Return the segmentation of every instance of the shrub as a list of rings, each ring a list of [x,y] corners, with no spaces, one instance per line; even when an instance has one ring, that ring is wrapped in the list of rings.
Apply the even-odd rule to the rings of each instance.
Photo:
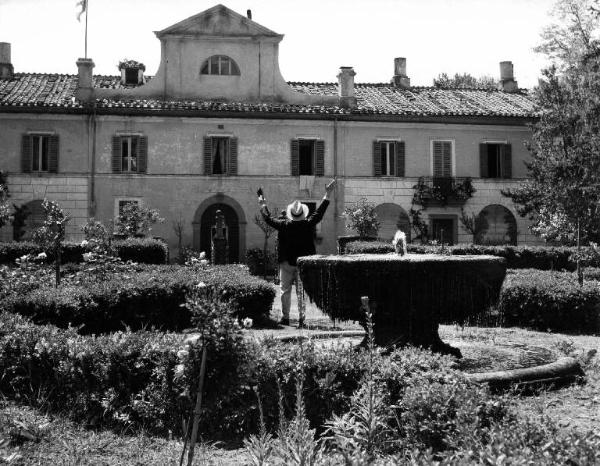
[[[370,236],[376,236],[380,226],[375,209],[375,204],[369,202],[367,198],[363,197],[345,208],[343,214],[346,219],[346,228],[353,230],[362,238]]]
[[[354,241],[346,243],[344,252],[342,253],[349,254],[383,254],[390,253],[394,252],[394,248],[391,242],[375,241],[366,241],[362,240],[360,241]]]
[[[246,251],[246,264],[249,268],[249,270],[252,275],[261,276],[266,273],[268,275],[274,275],[276,270],[277,262],[276,254],[267,250],[266,265],[265,269],[265,259],[263,250],[259,248],[251,248]]]
[[[115,241],[111,244],[117,257],[124,261],[130,261],[147,264],[164,264],[169,262],[169,252],[168,245],[162,240],[151,238],[128,238],[123,240]]]
[[[164,218],[161,218],[158,210],[143,206],[136,202],[129,202],[125,204],[120,212],[115,225],[116,232],[121,235],[128,237],[149,233],[152,229],[152,225],[164,222]]]
[[[165,242],[161,240],[148,238],[128,238],[130,239],[113,241],[112,245],[118,257],[125,261],[130,260],[141,263],[162,264],[168,262],[168,248]],[[16,259],[28,254],[38,254],[42,251],[42,247],[32,242],[9,242],[5,243],[0,243],[0,264],[14,264]],[[65,242],[62,247],[61,260],[64,263],[79,263],[83,261],[83,254],[88,252],[94,247],[91,243],[87,245],[73,242]],[[53,260],[52,254],[49,254],[49,261]]]
[[[185,295],[200,282],[204,282],[209,288],[218,290],[224,300],[233,302],[237,317],[268,318],[275,295],[273,287],[265,281],[249,275],[246,268],[232,265],[194,268],[175,266],[140,266],[127,266],[123,269],[113,268],[99,279],[97,270],[84,271],[73,269],[76,273],[66,277],[63,286],[57,289],[43,283],[36,288],[25,293],[10,292],[0,306],[7,311],[31,317],[35,323],[49,323],[62,327],[73,325],[80,328],[81,333],[100,333],[119,330],[126,326],[136,329],[152,326],[165,329],[182,329],[190,326],[190,313],[180,306],[185,302]]]
[[[498,308],[503,326],[518,326],[537,330],[570,333],[596,334],[600,332],[600,281],[586,281],[582,287],[578,284],[575,274],[568,272],[560,272],[529,270],[518,270],[508,274],[502,289]]]

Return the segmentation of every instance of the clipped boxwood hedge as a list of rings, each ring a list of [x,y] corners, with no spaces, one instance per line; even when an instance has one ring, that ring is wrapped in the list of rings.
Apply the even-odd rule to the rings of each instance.
[[[140,263],[153,264],[164,264],[168,262],[169,256],[169,252],[167,244],[162,240],[151,238],[130,238],[122,240],[116,240],[111,243],[116,252],[118,257],[125,261],[130,260]],[[33,242],[6,242],[0,244],[0,264],[14,264],[16,259],[24,255],[31,254],[38,254],[43,251],[40,246]],[[81,243],[69,242],[65,242],[62,250],[62,254],[61,258],[63,263],[81,263],[83,260],[83,254],[90,251],[90,247],[81,245]]]
[[[532,268],[540,270],[565,270],[572,271],[576,270],[576,263],[570,258],[576,251],[576,247],[530,246],[491,246],[458,244],[460,245],[448,246],[444,248],[447,253],[453,255],[491,255],[506,258],[508,269],[515,269]],[[346,254],[382,254],[394,252],[391,242],[377,241],[373,242],[357,241],[346,244],[345,249]],[[433,246],[413,244],[407,244],[408,253],[417,254],[423,254],[440,253],[441,246]],[[600,264],[590,264],[596,266],[600,266]]]
[[[576,273],[532,270],[515,270],[508,274],[503,285],[498,306],[502,326],[516,326],[538,330],[566,333],[591,334],[600,334],[600,281],[592,280],[586,280],[582,286],[578,285]]]
[[[125,326],[135,329],[150,327],[174,330],[190,327],[190,315],[188,310],[182,306],[188,291],[202,281],[210,288],[217,288],[225,299],[232,301],[239,317],[268,318],[275,296],[275,289],[267,282],[250,275],[245,267],[237,265],[224,265],[197,269],[179,266],[141,266],[139,270],[128,273],[122,272],[101,280],[86,280],[68,279],[57,289],[49,282],[27,293],[9,295],[0,305],[0,309],[30,317],[37,323],[52,324],[62,327],[75,326],[84,334],[122,330]]]

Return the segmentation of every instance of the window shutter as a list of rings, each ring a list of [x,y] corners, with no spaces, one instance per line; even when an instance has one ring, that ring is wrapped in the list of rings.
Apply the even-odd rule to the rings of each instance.
[[[113,136],[112,145],[112,171],[115,173],[120,173],[122,170],[122,165],[121,142],[121,137],[117,136]]]
[[[230,138],[229,143],[230,150],[229,155],[228,171],[228,175],[238,175],[238,138]]]
[[[503,169],[502,178],[512,178],[512,149],[511,144],[504,144],[503,147],[503,159],[502,161],[503,165]]]
[[[396,176],[401,177],[405,177],[405,144],[404,140],[399,142],[396,142],[395,146],[396,156]]]
[[[324,140],[315,140],[315,154],[316,158],[315,163],[315,176],[324,176]]]
[[[48,160],[48,171],[51,173],[58,173],[58,168],[59,146],[59,139],[58,135],[49,135]]]
[[[381,143],[377,141],[373,141],[373,176],[378,177],[382,176],[381,157]]]
[[[480,178],[489,178],[488,159],[488,145],[482,142],[479,146],[480,160]]]
[[[203,157],[204,161],[204,175],[212,175],[212,139],[209,137],[204,137]]]
[[[443,149],[442,142],[438,141],[433,141],[433,177],[439,177],[443,176],[443,161],[442,163],[443,155]]]
[[[452,176],[452,144],[449,142],[443,142],[443,176],[448,177]]]
[[[25,133],[22,137],[22,173],[30,173],[32,168],[32,143],[31,136]]]
[[[291,176],[299,176],[300,169],[299,164],[299,143],[298,139],[291,139]]]
[[[147,171],[148,144],[148,136],[140,136],[138,142],[138,156],[137,160],[138,166],[138,173],[146,173]]]

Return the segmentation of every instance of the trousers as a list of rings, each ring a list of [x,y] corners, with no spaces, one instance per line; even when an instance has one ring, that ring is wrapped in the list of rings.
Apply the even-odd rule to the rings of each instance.
[[[286,261],[279,263],[279,272],[281,295],[282,313],[284,319],[289,319],[290,315],[292,286],[295,284],[298,301],[299,320],[300,324],[304,322],[304,306],[303,293],[301,281],[298,276],[298,270],[296,266],[291,265]]]

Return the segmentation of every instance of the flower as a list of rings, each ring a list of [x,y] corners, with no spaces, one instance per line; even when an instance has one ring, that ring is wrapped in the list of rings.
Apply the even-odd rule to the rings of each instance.
[[[90,243],[86,240],[81,240],[83,241],[79,244],[83,247],[88,245]]]
[[[178,364],[175,368],[174,374],[174,378],[176,379],[180,378],[184,375],[184,371],[185,367],[184,364]]]
[[[36,260],[43,260],[47,258],[47,256],[45,252],[43,252],[39,253],[36,257]]]
[[[248,328],[252,327],[253,323],[253,320],[250,318],[245,318],[242,320],[242,324],[244,328]]]
[[[177,352],[177,357],[181,360],[188,356],[189,355],[189,351],[186,349],[182,349]]]
[[[184,340],[184,344],[194,345],[200,338],[200,335],[193,335],[188,337]]]
[[[84,253],[82,256],[84,261],[87,262],[92,260],[93,258],[93,253],[89,252],[90,253]]]
[[[196,286],[196,287],[201,289],[206,287],[207,285],[203,282],[199,282]]]

